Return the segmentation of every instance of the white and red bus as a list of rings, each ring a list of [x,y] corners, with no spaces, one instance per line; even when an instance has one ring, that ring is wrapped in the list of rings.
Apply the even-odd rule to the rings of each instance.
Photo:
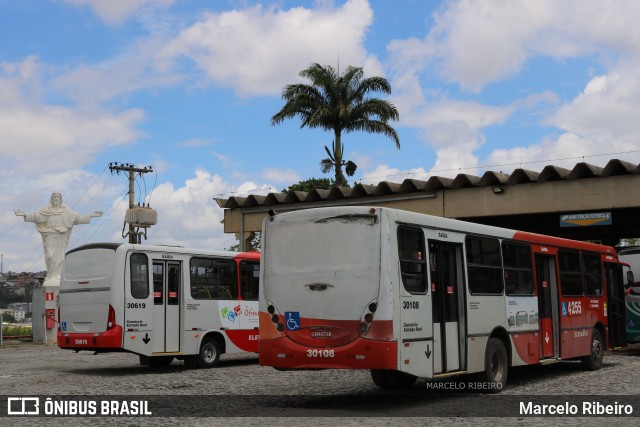
[[[262,237],[259,364],[284,369],[335,368],[370,370],[375,384],[386,389],[412,386],[418,377],[431,379],[478,372],[491,391],[499,391],[506,383],[509,367],[580,358],[589,370],[601,368],[605,349],[625,345],[624,294],[621,263],[611,247],[498,228],[386,208],[362,207],[337,207],[312,209],[275,215],[264,220]]]
[[[57,334],[58,347],[65,349],[104,352],[125,351],[140,355],[140,363],[161,366],[170,364],[174,358],[183,359],[187,367],[202,368],[214,366],[222,353],[258,352],[258,328],[259,254],[201,250],[162,246],[100,243],[85,245],[69,251],[64,260],[59,293],[59,328]]]

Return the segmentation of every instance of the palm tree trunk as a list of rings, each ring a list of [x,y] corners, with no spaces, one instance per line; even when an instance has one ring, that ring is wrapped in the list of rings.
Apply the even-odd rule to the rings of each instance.
[[[338,128],[334,131],[335,135],[334,151],[333,153],[335,161],[335,184],[341,186],[347,186],[347,181],[343,173],[342,168],[342,158],[343,156],[341,138],[341,132]]]

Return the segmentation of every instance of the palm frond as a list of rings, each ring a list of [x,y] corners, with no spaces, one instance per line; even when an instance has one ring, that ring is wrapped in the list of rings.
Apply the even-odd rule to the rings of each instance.
[[[345,171],[348,176],[352,176],[355,174],[357,167],[357,166],[354,162],[349,160],[348,162],[347,160],[345,167]]]
[[[292,84],[285,86],[281,95],[286,104],[270,119],[273,125],[279,124],[288,119],[300,117],[301,127],[318,128],[333,132],[340,145],[336,148],[335,141],[332,150],[325,146],[329,158],[319,162],[325,173],[335,168],[337,181],[343,182],[342,166],[347,164],[348,171],[355,172],[357,166],[352,162],[343,163],[344,149],[340,136],[342,132],[362,131],[382,134],[393,139],[397,148],[400,148],[400,141],[396,131],[387,122],[399,120],[398,110],[393,104],[385,100],[373,97],[374,93],[391,94],[391,86],[384,77],[364,77],[363,67],[348,66],[341,75],[332,67],[313,63],[298,74],[308,80],[311,84]]]
[[[326,158],[320,161],[320,165],[322,173],[328,173],[333,170],[333,169],[335,165],[333,161],[329,158]]]

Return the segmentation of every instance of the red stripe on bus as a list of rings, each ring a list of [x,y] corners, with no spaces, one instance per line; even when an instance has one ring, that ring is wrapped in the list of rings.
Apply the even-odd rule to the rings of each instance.
[[[615,256],[616,253],[614,247],[590,243],[577,241],[561,238],[520,231],[518,231],[514,234],[513,239],[526,242],[552,246],[559,246],[565,248],[570,248],[599,253],[607,253]]]

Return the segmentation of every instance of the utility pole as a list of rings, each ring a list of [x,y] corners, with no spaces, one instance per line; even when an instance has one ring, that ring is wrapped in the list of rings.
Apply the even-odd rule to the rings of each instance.
[[[118,175],[121,171],[126,174],[129,180],[129,209],[133,209],[135,207],[134,184],[135,174],[137,173],[141,176],[146,173],[153,172],[152,166],[148,166],[141,168],[135,167],[133,164],[113,162],[108,165],[112,174],[115,171]],[[134,224],[129,222],[129,231],[128,233],[129,243],[138,243],[138,236],[134,229]]]

